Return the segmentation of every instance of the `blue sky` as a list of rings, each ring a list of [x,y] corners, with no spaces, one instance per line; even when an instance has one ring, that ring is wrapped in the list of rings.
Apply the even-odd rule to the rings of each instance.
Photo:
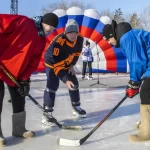
[[[84,1],[86,3],[94,4],[93,5],[96,10],[100,11],[105,9],[109,9],[114,11],[115,9],[120,8],[122,9],[123,13],[131,13],[135,12],[140,13],[145,7],[150,6],[150,0],[103,0],[81,0]],[[33,16],[40,15],[41,13],[42,8],[46,7],[52,1],[50,0],[18,0],[19,2],[19,14],[22,14],[28,16]],[[12,0],[1,0],[0,5],[0,13],[10,13],[10,1]],[[61,0],[53,0],[53,2],[56,2]]]

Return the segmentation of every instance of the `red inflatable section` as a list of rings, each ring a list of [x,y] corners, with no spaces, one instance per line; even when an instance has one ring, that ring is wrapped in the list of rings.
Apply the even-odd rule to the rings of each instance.
[[[91,34],[90,39],[94,42],[98,43],[99,41],[103,39],[103,37],[100,33],[95,30],[92,32],[92,36]]]
[[[101,48],[104,53],[105,57],[107,61],[105,62],[107,63],[106,66],[107,70],[114,71],[116,71],[117,67],[116,69],[117,65],[117,63],[116,56],[114,52],[113,48],[108,42],[103,39],[98,43],[98,44],[100,48]]]
[[[91,34],[93,31],[93,29],[88,28],[84,26],[82,26],[81,29],[81,34],[83,37],[90,38]]]

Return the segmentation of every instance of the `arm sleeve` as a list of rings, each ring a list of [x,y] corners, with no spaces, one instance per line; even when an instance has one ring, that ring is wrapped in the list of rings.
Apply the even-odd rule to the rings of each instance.
[[[88,47],[83,47],[82,51],[82,55],[85,56],[89,57],[87,56],[89,56],[89,52],[87,48]]]
[[[83,38],[82,36],[80,40],[79,38],[79,43],[78,50],[75,55],[74,59],[71,65],[75,65],[77,62],[82,51],[83,45]]]
[[[85,54],[85,47],[83,47],[81,52],[83,56],[84,54],[85,56],[84,52]]]
[[[138,83],[141,82],[141,78],[146,69],[147,65],[147,61],[146,57],[145,52],[142,46],[137,40],[136,38],[131,35],[130,37],[126,38],[121,38],[120,43],[122,45],[121,47],[125,56],[127,57],[129,65],[130,71],[130,80],[132,80],[138,82]]]
[[[21,76],[20,75],[20,80],[27,80],[31,75],[34,71],[36,71],[37,68],[39,64],[41,57],[42,53],[42,52],[35,55],[32,56],[25,70]]]
[[[18,22],[21,18],[21,16],[17,16],[13,15],[15,16],[4,14],[0,14],[0,34],[7,34],[13,32],[18,26]]]
[[[82,52],[76,52],[73,62],[70,64],[74,66],[77,62],[81,53]]]

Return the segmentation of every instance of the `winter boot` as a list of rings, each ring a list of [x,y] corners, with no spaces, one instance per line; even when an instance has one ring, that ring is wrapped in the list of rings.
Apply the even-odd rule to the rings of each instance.
[[[141,103],[140,107],[141,123],[142,124],[139,129],[139,134],[135,135],[130,135],[129,138],[131,141],[136,141],[134,142],[139,141],[146,141],[150,140],[150,105],[142,105]]]
[[[81,117],[81,118],[85,118],[86,116],[86,111],[84,110],[79,106],[73,106],[73,115],[77,116],[75,115],[77,115]]]
[[[6,143],[5,139],[2,132],[1,125],[1,116],[0,118],[0,147],[4,146]]]
[[[12,128],[13,132],[12,130],[12,135],[18,137],[22,137],[27,138],[35,136],[35,133],[32,131],[30,131],[26,130],[25,126],[26,118],[26,112],[25,111],[18,113],[14,113],[12,116]]]

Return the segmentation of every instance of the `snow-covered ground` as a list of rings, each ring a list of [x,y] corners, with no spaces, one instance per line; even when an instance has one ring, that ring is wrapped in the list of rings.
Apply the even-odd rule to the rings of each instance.
[[[81,139],[86,135],[95,127],[97,123],[101,121],[118,102],[124,97],[125,93],[125,88],[120,86],[116,87],[111,87],[107,86],[102,88],[92,86],[92,88],[88,86],[86,87],[82,86],[80,90],[82,107],[87,111],[87,118],[83,119],[79,118],[73,116],[71,106],[68,90],[61,85],[57,92],[56,101],[53,115],[55,116],[60,123],[67,125],[82,125],[84,130],[78,131],[61,130],[57,127],[51,128],[47,126],[41,124],[42,111],[27,97],[26,101],[27,120],[26,125],[27,129],[31,129],[35,131],[37,137],[30,139],[26,139],[16,138],[11,136],[12,128],[12,120],[11,122],[12,110],[11,103],[6,102],[9,98],[9,94],[6,88],[6,91],[2,115],[2,127],[4,136],[6,137],[7,143],[6,147],[2,148],[5,150],[146,150],[150,149],[150,142],[133,143],[128,140],[128,136],[138,132],[134,127],[135,123],[139,120],[139,108],[140,100],[138,95],[132,99],[127,98],[123,104],[107,119],[91,137],[82,145],[78,147],[69,147],[59,146],[57,143],[57,139],[61,137],[69,139]],[[43,104],[43,92],[45,88],[46,80],[45,74],[33,75],[31,79],[33,80],[30,93],[42,106]],[[107,75],[105,80],[103,80],[103,83],[108,85],[107,83],[113,82],[116,77],[118,82],[121,82],[118,80],[128,80],[128,75]],[[80,84],[85,84],[89,81],[85,81]],[[92,83],[93,83],[97,80],[93,80]]]

